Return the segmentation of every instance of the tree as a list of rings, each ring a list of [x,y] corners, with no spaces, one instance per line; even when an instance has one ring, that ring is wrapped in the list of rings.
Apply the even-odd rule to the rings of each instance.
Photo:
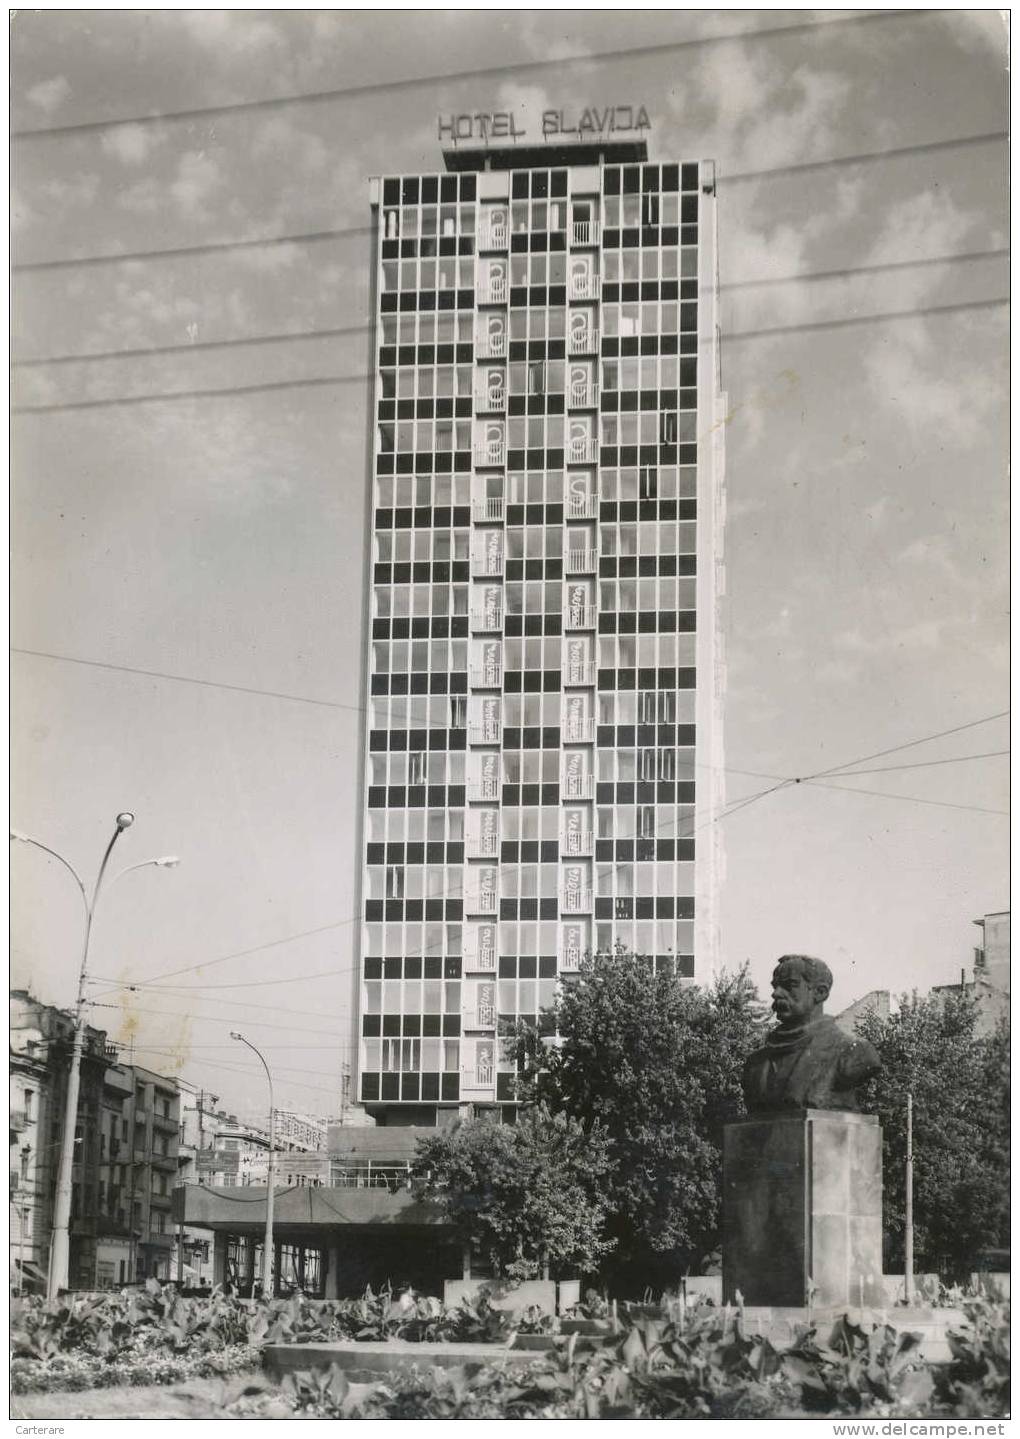
[[[645,959],[620,951],[585,958],[577,981],[563,988],[555,1010],[556,1046],[548,1049],[534,1032],[521,1032],[516,1039],[516,1057],[523,1072],[522,1094],[543,1101],[551,1112],[568,1116],[586,1129],[602,1128],[609,1140],[609,1232],[617,1242],[614,1280],[659,1285],[697,1266],[719,1245],[722,1128],[744,1114],[740,1077],[745,1056],[760,1044],[765,1020],[746,972],[721,978],[708,988],[686,986],[673,974],[655,972]]]
[[[607,1206],[604,1192],[608,1165],[607,1141],[597,1125],[586,1130],[564,1115],[553,1117],[542,1106],[522,1112],[516,1124],[507,1125],[483,1118],[466,1120],[451,1130],[418,1140],[418,1161],[429,1172],[424,1195],[442,1205],[461,1242],[476,1245],[492,1263],[495,1273],[519,1280],[535,1277],[547,1266],[558,1272],[594,1273],[611,1245],[605,1236]]]
[[[883,1068],[862,1093],[863,1107],[878,1114],[883,1128],[883,1224],[888,1268],[902,1272],[904,1252],[906,1131],[906,1093],[913,1094],[914,1202],[915,1248],[919,1256],[959,1278],[970,1273],[981,1249],[1006,1243],[1009,1225],[1009,1029],[1004,1022],[990,1037],[976,1037],[977,1005],[964,994],[922,997],[902,997],[898,1012],[885,1018],[870,1013],[859,1020],[856,1031],[874,1045],[883,1059]]]

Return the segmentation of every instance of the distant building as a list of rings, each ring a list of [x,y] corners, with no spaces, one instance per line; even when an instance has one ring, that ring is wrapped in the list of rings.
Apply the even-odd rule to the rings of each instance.
[[[891,996],[888,990],[875,990],[869,992],[835,1016],[835,1022],[839,1028],[849,1035],[855,1034],[858,1020],[868,1014],[875,1013],[880,1019],[887,1019],[891,1012]]]
[[[1010,1018],[1010,911],[988,913],[974,922],[982,931],[983,944],[975,947],[973,979],[969,982],[963,969],[959,984],[936,986],[932,991],[933,996],[956,992],[968,995],[977,1002],[978,1016],[975,1032],[979,1037],[992,1033],[1001,1020]]]
[[[277,1109],[275,1113],[275,1140],[277,1148],[284,1150],[316,1151],[325,1149],[328,1121],[322,1117],[286,1110]]]

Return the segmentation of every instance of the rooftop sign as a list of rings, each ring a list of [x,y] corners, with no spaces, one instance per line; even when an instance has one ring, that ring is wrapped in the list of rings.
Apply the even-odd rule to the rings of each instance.
[[[513,111],[474,112],[438,116],[438,139],[454,144],[485,145],[494,141],[518,141],[537,134],[547,141],[599,142],[617,135],[635,136],[650,131],[651,123],[644,105],[617,104],[576,109],[550,109],[542,112],[539,126],[531,133]]]

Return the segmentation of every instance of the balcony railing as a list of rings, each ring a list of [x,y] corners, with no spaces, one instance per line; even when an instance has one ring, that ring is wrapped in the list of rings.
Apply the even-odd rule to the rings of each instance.
[[[497,835],[476,835],[469,838],[467,842],[467,852],[469,858],[493,858],[498,857],[499,849],[499,840]]]
[[[505,498],[501,497],[485,497],[477,499],[473,502],[472,512],[475,521],[486,523],[503,522]]]
[[[493,1084],[494,1080],[494,1068],[492,1063],[478,1063],[475,1069],[475,1082],[477,1086],[489,1086]]]
[[[597,611],[595,606],[589,605],[571,605],[568,609],[565,616],[566,628],[570,630],[595,630],[597,623]]]
[[[506,407],[506,392],[504,387],[498,386],[481,386],[476,389],[476,404],[479,411],[504,413]]]
[[[495,949],[491,945],[483,950],[471,945],[465,945],[462,954],[463,962],[469,968],[476,968],[486,970],[495,970]]]
[[[590,774],[577,775],[577,774],[563,776],[562,782],[561,797],[568,799],[591,800],[594,796],[594,776]]]
[[[476,445],[474,449],[475,465],[482,467],[497,467],[505,464],[505,446],[503,440],[493,440]]]
[[[167,1116],[153,1112],[153,1124],[162,1129],[176,1132],[179,1128],[179,1120],[171,1116]]]
[[[501,740],[501,730],[498,724],[490,725],[476,725],[471,727],[469,734],[470,742],[474,745],[486,745],[499,744]]]
[[[506,251],[508,247],[508,227],[504,224],[482,224],[478,231],[478,251]]]
[[[564,832],[561,841],[561,854],[571,856],[591,856],[593,848],[593,836],[591,832],[573,830]]]
[[[468,801],[480,802],[498,800],[500,791],[499,780],[495,778],[483,778],[469,781],[466,785]]]
[[[567,501],[566,510],[566,516],[568,520],[575,520],[592,519],[596,517],[597,505],[596,498],[592,495],[585,495],[581,496],[570,496]]]
[[[502,626],[502,611],[500,607],[492,607],[484,610],[476,610],[472,612],[471,621],[472,630],[476,632],[490,632],[499,631]]]
[[[599,222],[594,220],[573,220],[571,228],[571,242],[574,247],[592,247],[599,244]]]
[[[567,743],[594,743],[596,736],[596,724],[594,718],[585,718],[564,723],[562,730],[562,738]]]
[[[494,1004],[479,1002],[476,1008],[474,1027],[483,1028],[495,1028],[496,1012]]]
[[[571,409],[587,409],[596,408],[598,401],[598,390],[596,382],[576,381],[570,385],[568,404]]]
[[[496,914],[498,905],[495,888],[476,892],[465,891],[464,901],[468,912],[480,914]]]
[[[593,328],[582,330],[571,330],[568,339],[568,355],[590,355],[598,353],[599,343],[599,331]]]
[[[596,461],[598,452],[598,442],[594,435],[570,439],[568,443],[567,460],[569,464],[581,464],[592,463]]]
[[[573,275],[569,283],[569,298],[573,300],[596,300],[599,296],[599,278],[594,275]]]
[[[566,554],[565,570],[567,574],[590,574],[595,572],[597,560],[596,550],[592,549],[569,549]]]
[[[590,687],[596,683],[596,667],[593,660],[564,665],[562,672],[563,683],[570,687]]]
[[[503,573],[503,557],[502,553],[495,554],[483,552],[477,552],[472,555],[471,566],[471,572],[473,577],[500,577]]]
[[[561,912],[568,914],[583,914],[590,913],[592,906],[592,893],[590,889],[580,889],[576,890],[564,890],[561,895]]]
[[[480,283],[476,292],[476,299],[478,304],[505,304],[507,299],[507,283],[505,279],[491,278]]]
[[[471,671],[471,684],[473,689],[500,689],[502,685],[502,665],[488,665],[480,667],[473,667]]]
[[[493,333],[484,331],[476,336],[476,356],[484,359],[505,357],[507,350],[507,336],[505,332]]]

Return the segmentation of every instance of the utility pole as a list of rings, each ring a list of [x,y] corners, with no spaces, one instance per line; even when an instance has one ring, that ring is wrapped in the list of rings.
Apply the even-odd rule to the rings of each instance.
[[[913,1303],[914,1293],[914,1240],[913,1217],[913,1114],[912,1093],[908,1092],[906,1098],[906,1161],[905,1184],[904,1289],[905,1302],[909,1305]]]

